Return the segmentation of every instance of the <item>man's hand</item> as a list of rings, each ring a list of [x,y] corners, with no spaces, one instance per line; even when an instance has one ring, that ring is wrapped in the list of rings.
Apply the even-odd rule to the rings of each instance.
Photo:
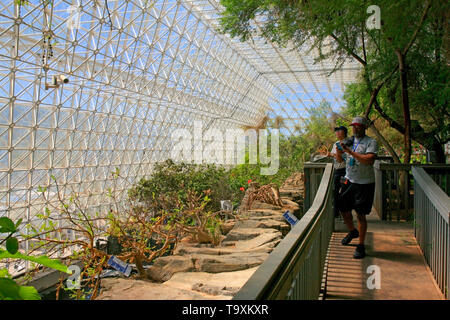
[[[342,151],[337,148],[336,149],[336,159],[339,163],[343,162],[343,160],[342,156],[344,152]]]
[[[376,156],[376,154],[372,153],[363,154],[352,151],[349,147],[345,146],[343,146],[345,152],[347,153],[357,160],[361,163],[368,165],[372,165],[374,163]]]
[[[352,151],[347,145],[341,144],[341,146],[344,150],[343,152],[350,154],[351,154]]]

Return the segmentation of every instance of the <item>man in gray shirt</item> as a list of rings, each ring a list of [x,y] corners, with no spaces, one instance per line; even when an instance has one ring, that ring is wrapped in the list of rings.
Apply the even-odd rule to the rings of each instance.
[[[341,193],[338,199],[338,208],[341,213],[349,232],[342,241],[342,245],[347,245],[355,238],[359,238],[359,242],[354,253],[354,258],[358,259],[365,257],[365,248],[364,244],[367,227],[366,215],[370,214],[374,197],[375,185],[375,175],[373,166],[378,150],[376,140],[365,135],[366,127],[366,123],[364,117],[355,117],[351,124],[354,136],[352,145],[348,146],[344,144],[340,144],[342,151],[338,149],[336,158],[340,162],[345,161],[342,157],[343,153],[347,153],[346,166],[346,174],[343,183]],[[354,226],[352,212],[353,208],[357,213],[359,232]]]

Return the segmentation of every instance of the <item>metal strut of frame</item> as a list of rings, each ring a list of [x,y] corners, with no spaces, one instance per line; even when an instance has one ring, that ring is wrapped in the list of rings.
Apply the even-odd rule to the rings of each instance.
[[[323,99],[339,99],[345,83],[353,80],[357,71],[353,64],[327,78],[324,74],[333,64],[312,65],[313,57],[264,43],[260,38],[253,44],[232,40],[216,31],[219,6],[217,1],[163,0],[93,0],[52,0],[45,11],[41,0],[23,1],[21,6],[14,0],[0,2],[0,216],[6,215],[16,220],[23,217],[25,223],[34,223],[36,215],[43,212],[46,204],[39,195],[38,186],[46,186],[49,197],[56,200],[56,190],[50,176],[56,177],[62,198],[73,191],[84,195],[86,203],[95,210],[108,204],[103,193],[110,188],[120,197],[134,182],[150,173],[155,162],[169,158],[173,147],[172,131],[180,128],[193,129],[195,120],[219,130],[255,126],[267,115],[285,117],[287,131],[292,132],[292,125],[302,119],[302,110],[316,106]],[[111,174],[118,167],[121,176],[114,182]]]

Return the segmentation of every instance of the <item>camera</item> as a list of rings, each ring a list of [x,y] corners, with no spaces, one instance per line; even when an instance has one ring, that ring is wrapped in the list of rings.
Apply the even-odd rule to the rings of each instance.
[[[62,74],[60,75],[58,75],[57,78],[59,82],[64,83],[65,83],[65,84],[69,82],[69,81],[68,77]]]
[[[346,138],[341,141],[336,143],[337,148],[341,151],[344,151],[341,145],[341,144],[346,146],[349,147],[353,146],[354,142],[354,136]]]
[[[348,137],[344,139],[341,143],[346,146],[349,147],[353,146],[354,142],[354,136],[350,137]]]
[[[62,83],[66,84],[69,82],[69,78],[66,76],[62,74],[58,75],[53,75],[51,84],[47,83],[45,84],[45,88],[46,90],[50,88],[58,88]]]
[[[66,84],[67,82],[68,84],[69,80],[67,76],[60,74],[62,75],[56,75],[52,76],[52,85],[54,86],[58,86],[62,83]]]

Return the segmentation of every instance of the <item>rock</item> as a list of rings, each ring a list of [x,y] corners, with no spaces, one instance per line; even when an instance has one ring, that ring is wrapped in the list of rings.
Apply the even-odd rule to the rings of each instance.
[[[170,280],[164,283],[164,285],[185,290],[199,289],[196,293],[202,294],[213,293],[217,287],[217,292],[222,295],[215,296],[211,295],[206,296],[206,299],[215,299],[230,300],[233,296],[227,295],[226,291],[230,291],[236,289],[240,289],[248,280],[251,277],[258,267],[254,267],[252,268],[238,271],[217,273],[195,272],[183,272],[175,274]],[[201,289],[202,286],[206,286],[206,290]],[[225,286],[226,290],[222,290]]]
[[[290,226],[286,221],[271,219],[272,218],[268,218],[266,219],[259,219],[261,220],[253,219],[241,220],[236,223],[236,229],[241,228],[269,228],[276,229],[282,232],[284,236],[286,234],[290,231]]]
[[[236,228],[231,231],[226,237],[223,241],[235,241],[248,240],[256,237],[265,231],[258,228],[244,228],[240,227],[242,228]]]
[[[192,286],[191,290],[200,292],[215,296],[220,295],[226,295],[233,296],[238,290],[239,292],[239,288],[234,287],[220,286],[216,286],[200,283],[196,283]]]
[[[280,216],[282,217],[283,210],[262,209],[251,209],[253,210],[248,210],[246,213],[241,215],[243,219],[248,218],[252,218],[256,216],[264,216],[268,217],[275,216]]]
[[[181,246],[174,250],[174,254],[179,255],[199,255],[203,254],[208,255],[226,255],[238,252],[263,252],[270,253],[279,241],[277,238],[274,242],[270,242],[258,247],[250,247],[249,249],[243,248],[236,249],[236,242],[232,241],[226,242],[223,244],[226,246],[222,246],[214,248],[199,248],[191,246],[185,245],[187,246]]]
[[[194,264],[191,256],[181,256],[174,255],[170,256],[160,257],[154,260],[154,264],[147,269],[147,274],[149,278],[155,281],[162,282],[166,281],[170,279],[174,273],[180,272],[193,271],[194,269]]]
[[[180,240],[180,243],[192,243],[194,240],[192,236],[190,235],[188,235],[184,237]]]
[[[255,216],[250,218],[249,220],[264,221],[269,220],[273,220],[281,222],[286,222],[285,218],[281,215],[274,215],[272,216]]]
[[[267,231],[252,239],[244,241],[235,241],[234,244],[234,248],[237,250],[243,251],[247,250],[249,251],[253,249],[257,248],[267,243],[276,241],[280,242],[282,238],[282,234],[280,231],[273,229],[264,229]]]
[[[230,254],[234,252],[232,249],[228,249],[221,246],[216,247],[212,248],[199,248],[191,245],[185,244],[178,244],[174,251],[173,252],[174,255],[184,255],[199,254],[220,255]]]
[[[296,172],[291,175],[291,176],[287,178],[280,188],[280,189],[295,188],[302,188],[303,190],[304,184],[304,174],[300,172]]]
[[[236,220],[226,220],[221,226],[221,230],[223,235],[227,235],[234,227],[236,222]]]
[[[200,293],[188,290],[176,288],[164,285],[165,284],[152,283],[148,281],[140,280],[116,278],[109,278],[101,280],[101,289],[100,294],[97,298],[97,300],[191,300],[218,299],[213,296],[208,297]]]
[[[283,204],[283,208],[288,207],[286,208],[291,208],[292,210],[296,210],[300,209],[300,205],[297,203],[287,198],[284,198],[283,196],[282,200]]]
[[[290,224],[284,221],[279,221],[271,219],[267,220],[259,221],[259,224],[255,227],[260,228],[272,228],[281,231],[282,235],[285,236],[291,229],[291,228]]]
[[[276,210],[280,210],[281,208],[282,207],[271,204],[260,202],[262,201],[255,200],[251,205],[250,211],[252,209],[263,209]]]
[[[203,272],[213,273],[228,272],[242,270],[251,268],[260,265],[267,257],[269,253],[259,252],[239,252],[231,254],[219,256],[215,255],[194,255],[195,266],[196,270]]]

